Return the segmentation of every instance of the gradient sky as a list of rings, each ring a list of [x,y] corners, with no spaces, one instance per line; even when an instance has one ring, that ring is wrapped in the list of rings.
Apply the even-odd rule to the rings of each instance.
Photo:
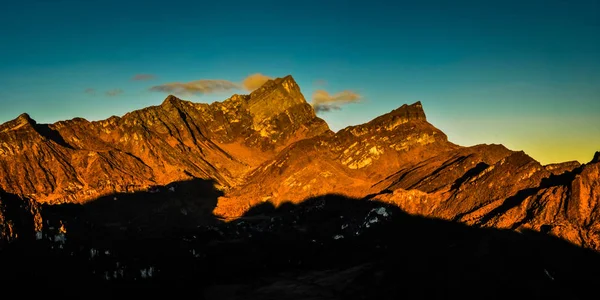
[[[577,160],[587,163],[600,148],[600,1],[529,1],[282,1],[95,1],[22,0],[3,2],[0,12],[0,122],[5,122],[25,111],[42,124],[79,116],[93,121],[162,102],[167,93],[150,91],[150,87],[171,82],[187,82],[203,79],[218,79],[240,82],[249,74],[260,73],[274,77],[293,75],[309,102],[315,90],[322,89],[332,94],[347,90],[360,94],[361,102],[344,105],[342,109],[318,114],[335,130],[368,121],[405,103],[422,102],[429,121],[448,135],[451,141],[465,146],[483,143],[501,143],[513,150],[522,150],[543,163]],[[187,95],[182,98],[198,102],[213,102],[245,91],[226,91],[201,95]],[[151,74],[144,80],[131,80],[137,74]]]

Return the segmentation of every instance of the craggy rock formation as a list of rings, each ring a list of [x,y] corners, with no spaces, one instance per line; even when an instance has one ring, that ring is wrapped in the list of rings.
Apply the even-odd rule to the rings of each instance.
[[[457,221],[473,226],[507,228],[519,231],[530,229],[554,235],[588,248],[600,250],[598,203],[600,198],[598,153],[590,163],[569,162],[544,166],[523,152],[510,150],[501,145],[480,145],[464,148],[448,141],[446,135],[428,122],[420,102],[402,106],[367,123],[332,132],[324,121],[317,117],[291,76],[269,81],[249,95],[234,95],[225,101],[208,104],[191,103],[169,95],[162,104],[92,123],[81,118],[49,124],[38,124],[25,114],[0,126],[0,188],[23,201],[26,214],[36,216],[36,204],[85,203],[110,195],[153,191],[158,186],[199,179],[211,180],[221,193],[213,214],[228,219],[239,217],[256,205],[267,202],[276,206],[288,201],[298,203],[308,198],[333,193],[348,197],[377,200],[393,204],[411,214]],[[0,231],[5,240],[13,239],[15,230],[6,213],[15,206],[2,199],[0,203]]]

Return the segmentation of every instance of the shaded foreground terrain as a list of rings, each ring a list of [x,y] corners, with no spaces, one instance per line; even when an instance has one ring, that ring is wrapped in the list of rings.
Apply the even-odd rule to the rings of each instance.
[[[212,188],[213,181],[193,181],[159,187],[156,192],[112,195],[84,205],[63,205],[43,207],[43,217],[48,223],[36,238],[15,240],[0,252],[1,278],[4,290],[36,295],[85,296],[95,298],[111,296],[157,296],[159,292],[172,297],[190,294],[199,299],[453,299],[507,299],[585,299],[596,292],[595,285],[600,279],[600,255],[546,234],[529,230],[521,231],[476,228],[452,222],[408,215],[396,206],[374,200],[352,199],[338,195],[327,195],[309,199],[299,204],[286,203],[276,208],[268,202],[255,206],[239,219],[229,222],[212,217],[210,212],[221,192]],[[25,282],[36,288],[24,291],[19,286]]]

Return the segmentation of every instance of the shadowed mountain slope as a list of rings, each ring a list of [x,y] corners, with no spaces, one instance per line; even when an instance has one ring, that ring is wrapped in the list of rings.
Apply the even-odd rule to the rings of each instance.
[[[67,204],[47,206],[43,210],[47,224],[36,240],[17,240],[0,252],[0,278],[9,292],[23,282],[35,283],[36,288],[26,292],[33,296],[51,293],[67,297],[86,295],[90,298],[167,295],[174,297],[192,294],[202,299],[453,299],[480,299],[484,294],[487,299],[586,299],[595,292],[595,284],[600,278],[600,254],[580,248],[547,234],[527,230],[521,231],[476,228],[453,222],[409,215],[396,206],[375,200],[353,199],[338,195],[324,195],[296,204],[286,201],[277,207],[268,202],[253,207],[237,220],[226,222],[214,219],[205,214],[215,203],[220,191],[211,188],[213,182],[175,182],[175,192],[168,186],[160,187],[151,195],[141,192],[115,195],[83,204]],[[181,213],[186,208],[190,214]]]

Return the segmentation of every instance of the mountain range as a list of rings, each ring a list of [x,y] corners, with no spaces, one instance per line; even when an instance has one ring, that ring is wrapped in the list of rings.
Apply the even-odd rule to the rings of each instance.
[[[420,102],[402,106],[367,123],[332,132],[325,121],[317,117],[291,75],[269,81],[249,95],[234,95],[225,101],[208,104],[185,101],[170,95],[159,105],[131,112],[123,116],[92,122],[80,118],[49,124],[38,124],[26,114],[0,125],[0,187],[3,191],[43,204],[85,203],[106,195],[149,190],[153,187],[196,178],[211,179],[224,194],[218,201],[214,214],[228,218],[239,217],[252,206],[265,201],[278,205],[287,201],[297,203],[309,197],[334,193],[357,198],[372,198],[391,203],[412,214],[447,219],[485,227],[544,230],[584,247],[600,249],[599,181],[600,165],[598,152],[590,162],[582,165],[575,161],[543,166],[522,151],[512,151],[501,145],[458,146],[448,141],[446,135],[428,122]]]
[[[27,241],[49,240],[48,249],[66,249],[65,239],[77,240],[80,251],[91,235],[107,230],[113,238],[94,238],[95,248],[86,249],[94,259],[98,247],[105,247],[107,255],[118,240],[137,238],[171,238],[173,232],[195,228],[217,231],[231,241],[239,239],[242,224],[254,222],[250,229],[244,227],[245,240],[273,229],[302,236],[311,225],[303,216],[334,203],[339,211],[315,222],[327,228],[353,205],[329,199],[347,198],[365,213],[352,222],[334,225],[356,233],[388,217],[395,208],[412,216],[463,224],[473,228],[495,228],[519,234],[534,232],[553,237],[594,252],[600,250],[600,151],[587,163],[571,162],[543,165],[522,151],[514,151],[497,144],[484,144],[466,147],[449,142],[445,134],[427,121],[422,103],[405,104],[366,123],[333,132],[306,101],[294,79],[287,76],[271,80],[248,95],[235,95],[223,101],[210,104],[189,102],[170,95],[159,105],[93,122],[80,118],[48,124],[39,124],[26,113],[0,126],[0,250]],[[336,241],[348,235],[327,230]],[[116,270],[98,276],[117,279]],[[207,238],[207,249],[219,244]],[[141,274],[147,277],[151,269],[143,269]],[[364,206],[365,201],[383,206]],[[208,233],[194,234],[194,240]]]

